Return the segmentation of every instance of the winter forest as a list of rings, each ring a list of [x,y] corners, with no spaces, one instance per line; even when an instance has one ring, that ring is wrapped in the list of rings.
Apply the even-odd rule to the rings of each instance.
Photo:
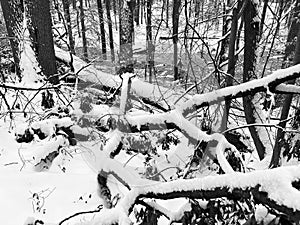
[[[297,79],[300,75],[300,0],[0,0],[0,225],[115,225],[144,224],[243,225],[281,225],[300,224],[300,88]]]

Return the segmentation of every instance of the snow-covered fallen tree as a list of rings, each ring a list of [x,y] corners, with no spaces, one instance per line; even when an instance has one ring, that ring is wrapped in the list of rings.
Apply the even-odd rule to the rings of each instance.
[[[156,199],[170,199],[184,197],[191,199],[206,199],[206,200],[225,197],[229,199],[237,200],[248,199],[253,199],[255,203],[260,203],[287,215],[288,219],[295,222],[300,220],[300,195],[299,188],[300,174],[299,166],[290,166],[281,168],[273,169],[266,171],[257,171],[246,173],[238,173],[185,180],[178,180],[160,183],[146,184],[139,186],[133,186],[124,198],[117,204],[115,208],[109,209],[103,209],[95,215],[92,221],[82,224],[121,224],[119,225],[132,224],[129,216],[132,211],[135,204],[148,204],[147,200],[150,199],[155,202]],[[162,207],[157,206],[157,204],[149,204],[165,216],[172,222],[180,222],[183,216],[183,213],[180,218]]]
[[[247,199],[256,204],[261,204],[273,210],[272,215],[284,215],[291,221],[299,221],[300,204],[297,200],[300,175],[297,171],[298,167],[288,167],[265,171],[258,171],[247,173],[240,173],[246,171],[242,153],[234,144],[221,133],[210,133],[202,130],[200,126],[192,120],[188,116],[201,108],[218,103],[227,99],[234,99],[251,93],[268,91],[275,92],[283,82],[299,77],[300,66],[295,66],[275,72],[267,77],[257,80],[207,93],[191,96],[186,95],[187,100],[182,99],[169,109],[165,108],[159,112],[148,112],[139,101],[139,97],[155,102],[157,96],[162,94],[154,91],[155,86],[141,82],[131,74],[123,74],[120,78],[107,74],[102,74],[94,68],[83,63],[76,57],[73,65],[76,73],[81,80],[92,74],[97,74],[97,80],[86,78],[95,90],[87,88],[87,93],[100,95],[110,88],[117,90],[120,95],[117,106],[100,106],[95,104],[91,98],[80,98],[78,107],[78,101],[74,102],[72,111],[62,114],[54,109],[47,112],[47,119],[32,123],[28,128],[17,134],[19,142],[29,142],[36,141],[36,147],[27,152],[23,155],[25,163],[30,162],[34,167],[44,171],[51,167],[51,162],[61,153],[60,149],[73,145],[90,141],[92,136],[96,138],[102,137],[102,149],[93,148],[87,152],[83,152],[83,158],[98,174],[99,195],[104,205],[103,209],[95,211],[95,217],[85,224],[130,224],[137,205],[144,207],[148,210],[154,210],[165,216],[170,222],[186,220],[186,212],[194,213],[195,208],[199,199],[210,200],[224,198],[238,202]],[[135,141],[128,141],[130,136],[142,135],[146,132],[150,132],[150,139],[155,137],[156,132],[173,132],[175,130],[183,135],[176,138],[187,146],[184,147],[191,149],[192,154],[198,154],[202,155],[201,161],[194,165],[192,160],[186,157],[186,163],[180,166],[170,163],[169,167],[177,167],[178,173],[175,179],[160,179],[163,170],[168,170],[168,165],[147,176],[142,176],[141,168],[131,166],[125,167],[126,163],[120,162],[118,157],[126,155],[130,157],[135,150],[129,147],[124,148],[125,144],[133,145]],[[189,204],[184,203],[178,212],[169,211],[152,199],[173,199],[176,198],[189,198]],[[189,175],[201,168],[208,161],[212,164],[216,164],[220,172],[227,174],[198,178]],[[118,201],[113,198],[115,191],[111,189],[110,184],[111,179],[126,190]],[[91,120],[91,126],[101,133],[94,136],[91,131],[79,126],[86,119]],[[149,149],[138,149],[137,154],[143,154],[153,157],[157,154]],[[137,114],[133,105],[138,105],[141,109]],[[149,165],[154,169],[156,165]],[[185,151],[185,148],[177,151]]]
[[[117,107],[101,107],[97,111],[97,105],[91,100],[81,100],[80,111],[77,107],[72,113],[77,119],[69,124],[61,126],[61,119],[49,119],[53,125],[51,129],[47,126],[48,136],[58,136],[66,139],[79,139],[79,135],[88,141],[91,133],[83,131],[76,123],[84,118],[93,118],[93,122],[97,122],[97,129],[105,136],[101,150],[96,149],[83,153],[84,160],[98,173],[99,194],[105,207],[99,211],[95,212],[93,219],[85,224],[131,224],[136,205],[140,205],[148,210],[155,210],[172,222],[185,220],[186,212],[193,212],[199,199],[208,200],[223,198],[239,202],[249,200],[254,204],[262,204],[271,210],[272,215],[285,215],[289,221],[300,221],[300,204],[297,200],[300,176],[298,166],[281,168],[265,171],[257,171],[245,173],[246,169],[242,154],[234,144],[221,133],[211,133],[204,131],[192,120],[187,119],[189,115],[204,107],[217,104],[227,99],[233,99],[259,92],[266,92],[287,91],[296,92],[295,86],[283,86],[283,82],[300,77],[300,65],[285,69],[279,70],[264,78],[202,94],[192,96],[182,93],[174,98],[173,92],[168,95],[166,89],[142,82],[131,74],[124,74],[119,77],[104,73],[85,63],[73,55],[73,62],[68,57],[68,53],[56,48],[56,56],[65,63],[72,63],[74,70],[75,77],[79,79],[78,90],[81,81],[88,93],[103,94],[98,90],[121,95]],[[150,176],[142,177],[139,169],[132,167],[127,167],[118,160],[119,155],[132,155],[133,150],[129,147],[126,151],[124,146],[129,136],[140,135],[149,131],[152,138],[155,133],[150,132],[175,131],[181,133],[188,142],[187,146],[203,156],[201,162],[195,168],[191,160],[181,167],[177,179],[153,180],[152,178],[161,173],[158,171]],[[191,171],[199,169],[208,159],[219,166],[219,171],[227,175],[218,175],[199,178],[185,179]],[[152,199],[173,199],[175,198],[189,198],[189,204],[183,204],[181,209],[177,212],[171,212]],[[138,98],[142,98],[146,102],[153,107],[158,108],[160,112],[147,112],[145,108],[136,114],[133,105],[139,102]],[[119,201],[112,197],[113,191],[110,187],[110,179],[127,189]],[[39,130],[45,129],[44,124],[50,124],[42,121],[36,124],[32,124],[27,133],[34,135]],[[146,149],[138,149],[137,154],[141,153],[150,155],[154,153]],[[72,131],[71,136],[60,131],[63,126]],[[177,103],[169,108],[164,103],[172,101]],[[85,101],[86,110],[81,107]],[[178,137],[179,141],[183,141],[183,137]],[[164,100],[156,104],[160,98]],[[37,157],[40,161],[43,157]],[[256,210],[254,206],[252,213]]]

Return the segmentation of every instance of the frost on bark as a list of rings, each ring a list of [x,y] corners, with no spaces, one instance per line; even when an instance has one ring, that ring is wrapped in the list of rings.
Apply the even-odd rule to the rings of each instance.
[[[55,56],[53,39],[52,34],[52,30],[49,0],[25,0],[25,5],[26,15],[28,15],[27,23],[27,27],[29,30],[31,40],[33,49],[36,55],[42,71],[48,78],[50,82],[54,84],[58,83],[58,77],[54,75],[57,73],[56,66],[56,60]]]
[[[257,79],[255,72],[255,66],[256,58],[255,53],[257,45],[257,42],[259,34],[259,23],[257,20],[258,17],[256,7],[252,1],[248,1],[247,4],[246,9],[243,16],[245,29],[244,31],[245,35],[244,59],[243,70],[243,83],[253,79]],[[243,105],[245,113],[246,121],[249,124],[256,123],[259,116],[256,110],[255,103],[253,102],[254,98],[254,94],[250,94],[250,95],[243,97]],[[257,128],[253,127],[249,127],[250,132],[260,159],[262,160],[264,158],[266,149],[258,133]]]
[[[119,73],[121,74],[127,72],[128,72],[132,73],[134,69],[133,68],[133,49],[132,51],[133,35],[134,28],[133,21],[133,11],[134,1],[132,0],[129,1],[125,0],[120,0],[119,22],[120,26],[119,33],[120,31],[120,49],[119,60],[120,66]]]
[[[1,0],[1,5],[4,18],[11,46],[15,65],[16,74],[21,78],[21,74],[19,65],[20,63],[20,42],[22,33],[23,9],[23,1],[21,0]]]

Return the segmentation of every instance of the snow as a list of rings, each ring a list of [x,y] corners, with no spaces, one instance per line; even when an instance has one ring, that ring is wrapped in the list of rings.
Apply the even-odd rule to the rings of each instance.
[[[0,178],[1,182],[0,189],[0,209],[1,213],[0,216],[1,224],[10,225],[23,224],[27,218],[32,217],[51,222],[56,224],[67,216],[80,211],[91,210],[95,209],[101,202],[96,193],[96,174],[87,167],[86,163],[82,160],[80,155],[74,155],[68,165],[65,173],[53,166],[48,172],[37,172],[33,171],[27,166],[23,167],[17,150],[23,145],[16,143],[13,135],[8,133],[3,127],[0,127],[1,146],[0,157]],[[39,210],[34,210],[33,206],[37,207],[36,194],[33,198],[34,193],[39,194],[40,202],[43,207]],[[85,216],[72,220],[74,221],[89,217]],[[27,150],[31,151],[33,149],[21,149],[22,152]],[[44,151],[41,148],[36,150]],[[91,198],[88,197],[91,193]]]
[[[268,209],[261,204],[260,204],[256,207],[255,212],[255,218],[258,224],[268,224],[277,217],[273,215],[268,212]]]
[[[281,84],[276,87],[276,91],[284,92],[284,93],[286,92],[298,94],[300,93],[300,87],[295,85],[283,84]]]
[[[179,127],[183,134],[177,134],[181,142],[176,146],[165,152],[160,149],[152,161],[160,170],[175,165],[183,169],[194,152],[194,146],[189,145],[189,140],[217,141],[217,145],[209,150],[211,155],[216,158],[226,175],[204,177],[188,180],[178,180],[164,183],[141,178],[141,171],[143,159],[140,155],[128,162],[129,156],[123,151],[113,159],[109,156],[116,148],[124,136],[118,129],[110,131],[103,135],[106,139],[103,144],[100,140],[79,143],[76,147],[66,149],[68,142],[64,135],[54,135],[58,127],[69,127],[75,133],[91,137],[91,133],[88,128],[82,128],[77,125],[68,117],[60,119],[46,119],[40,122],[34,122],[21,128],[17,133],[21,133],[28,128],[41,130],[47,137],[43,140],[35,138],[33,142],[28,144],[17,144],[13,136],[9,134],[0,126],[1,145],[0,150],[0,178],[1,182],[0,191],[0,221],[4,224],[21,224],[33,222],[35,218],[57,223],[68,216],[80,211],[96,209],[102,202],[97,195],[97,186],[96,177],[97,173],[104,172],[108,174],[108,185],[114,194],[120,192],[122,198],[116,208],[110,209],[102,209],[100,213],[80,216],[70,220],[70,224],[108,224],[112,223],[131,224],[131,218],[128,214],[128,210],[134,203],[137,197],[149,193],[165,194],[177,191],[202,190],[211,190],[224,187],[228,187],[230,191],[236,188],[246,189],[260,184],[260,190],[268,192],[270,198],[279,204],[283,204],[300,211],[300,197],[299,192],[291,186],[291,182],[300,178],[299,166],[294,166],[264,171],[257,171],[246,174],[234,172],[224,155],[225,148],[230,148],[234,153],[238,154],[237,150],[220,134],[209,135],[199,129],[194,122],[187,120],[181,113],[207,102],[212,104],[224,101],[224,96],[235,95],[239,92],[252,89],[258,86],[263,86],[266,90],[273,79],[281,79],[287,76],[300,71],[300,66],[296,66],[275,72],[271,75],[260,80],[194,96],[184,95],[177,88],[178,82],[171,83],[176,91],[144,82],[137,78],[132,78],[131,92],[138,96],[150,99],[163,105],[168,108],[167,102],[174,102],[169,113],[153,114],[132,110],[125,115],[128,85],[121,85],[121,78],[98,70],[93,65],[85,63],[77,57],[73,55],[75,72],[82,80],[96,84],[104,84],[113,88],[121,88],[120,108],[98,105],[94,105],[89,113],[84,113],[80,110],[79,102],[75,100],[72,116],[77,117],[88,117],[93,119],[106,118],[116,116],[125,123],[135,126],[139,129],[144,125],[156,127],[159,131],[166,128],[166,123],[171,123]],[[12,84],[16,87],[41,87],[37,82],[40,70],[28,41],[25,41],[21,55],[21,67],[25,75],[22,84]],[[185,212],[191,209],[190,203],[184,198],[169,201],[155,200],[147,203],[168,215],[172,222],[179,220]],[[49,170],[42,172],[36,172],[35,165],[53,151],[57,151],[59,147],[63,147]],[[274,219],[262,205],[257,205],[255,212],[255,216],[258,222]],[[68,62],[70,57],[68,53],[56,47],[56,56]],[[285,85],[280,85],[276,88],[282,91],[287,89],[299,93],[298,87]],[[126,74],[122,76],[126,84],[131,75]],[[266,132],[259,132],[261,136],[267,139]],[[142,42],[138,36],[136,49]],[[90,88],[91,93],[97,92],[96,88]],[[60,167],[67,167],[64,172]],[[258,5],[258,0],[252,2]],[[25,37],[30,35],[25,31]],[[267,153],[271,155],[270,147]]]

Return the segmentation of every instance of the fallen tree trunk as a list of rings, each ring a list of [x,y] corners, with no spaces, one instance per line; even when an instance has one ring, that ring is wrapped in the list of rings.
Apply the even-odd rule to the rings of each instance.
[[[57,47],[55,49],[56,58],[61,61],[65,62],[67,65],[71,64],[74,69],[74,73],[78,76],[84,87],[90,85],[94,87],[100,87],[106,90],[110,89],[113,91],[117,90],[120,86],[122,82],[121,78],[118,76],[109,74],[96,69],[92,64],[88,64],[79,58],[73,55],[71,60],[69,53]],[[150,104],[154,104],[155,103],[160,105],[162,110],[164,107],[165,111],[170,110],[170,105],[177,100],[182,93],[176,89],[176,91],[163,87],[161,87],[156,84],[151,84],[140,80],[136,78],[137,79],[132,79],[131,92],[142,98],[143,101]],[[188,95],[180,101],[188,100]]]

